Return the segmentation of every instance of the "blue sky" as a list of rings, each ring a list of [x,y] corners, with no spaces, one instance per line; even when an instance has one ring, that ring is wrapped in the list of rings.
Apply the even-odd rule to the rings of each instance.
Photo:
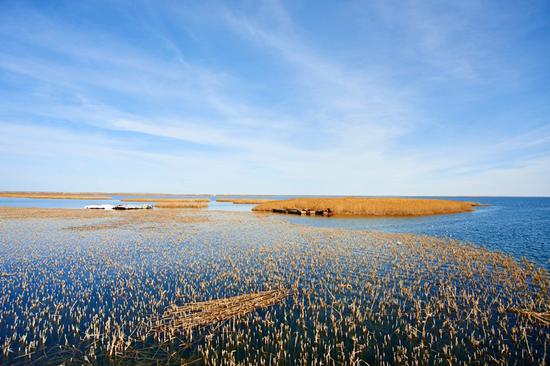
[[[192,1],[3,1],[0,5],[0,190],[104,191],[202,193],[341,194],[386,195],[550,195],[550,3],[546,1],[248,1],[244,2]]]

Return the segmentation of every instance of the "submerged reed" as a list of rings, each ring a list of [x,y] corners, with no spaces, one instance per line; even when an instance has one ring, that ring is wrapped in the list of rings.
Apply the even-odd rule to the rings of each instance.
[[[405,364],[445,364],[460,365],[483,364],[549,364],[549,328],[542,320],[550,310],[550,281],[547,271],[530,262],[452,240],[404,234],[388,234],[302,227],[273,216],[201,211],[164,210],[112,213],[99,217],[71,216],[65,211],[56,216],[49,210],[35,210],[32,217],[0,220],[0,364],[180,364],[229,365],[296,364],[300,365]],[[0,218],[8,216],[0,207]]]

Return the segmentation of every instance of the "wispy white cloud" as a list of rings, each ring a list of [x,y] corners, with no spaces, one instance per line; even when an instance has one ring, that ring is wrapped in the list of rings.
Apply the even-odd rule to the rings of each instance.
[[[211,21],[224,30],[224,35],[249,55],[270,60],[279,67],[265,70],[266,77],[249,78],[244,71],[224,63],[225,55],[219,54],[220,60],[201,62],[200,55],[192,55],[194,42],[208,42],[204,35],[187,27],[199,22],[183,4],[171,4],[163,12],[149,6],[134,21],[147,32],[153,45],[125,40],[124,35],[101,29],[79,30],[77,24],[63,24],[38,11],[25,10],[26,20],[17,17],[0,25],[0,35],[10,46],[0,51],[0,67],[23,91],[0,90],[0,114],[6,122],[1,127],[8,139],[0,145],[0,150],[11,156],[42,159],[73,154],[99,169],[103,162],[112,171],[124,164],[124,174],[136,176],[135,170],[150,169],[160,178],[150,179],[127,188],[118,185],[122,182],[112,179],[118,190],[159,190],[159,184],[167,191],[221,191],[271,193],[368,194],[488,194],[487,187],[501,177],[525,174],[548,181],[550,174],[533,172],[546,161],[549,143],[547,127],[534,126],[513,138],[505,134],[495,140],[487,139],[483,145],[462,138],[429,141],[418,136],[429,127],[437,128],[450,122],[436,118],[427,109],[426,90],[412,82],[398,82],[392,75],[393,61],[385,65],[360,65],[334,57],[320,40],[312,41],[301,32],[301,25],[280,1],[268,1],[252,7],[232,8],[209,4]],[[421,4],[408,6],[402,14],[393,13],[391,4],[380,3],[376,6],[379,16],[410,31],[410,49],[421,54],[440,77],[470,81],[484,76],[486,68],[494,64],[482,50],[488,39],[477,40],[469,35],[467,44],[457,46],[454,40],[478,18],[469,16],[480,11],[476,4],[459,5],[458,14],[466,19],[458,23],[449,20],[450,12],[435,16]],[[138,134],[172,149],[169,153],[141,146],[128,134]],[[287,83],[270,98],[269,76],[284,78]],[[533,192],[546,192],[540,185],[532,184]],[[191,45],[182,46],[182,36],[189,37]],[[17,118],[22,118],[26,124],[17,127]],[[510,194],[515,188],[509,183],[506,188]]]

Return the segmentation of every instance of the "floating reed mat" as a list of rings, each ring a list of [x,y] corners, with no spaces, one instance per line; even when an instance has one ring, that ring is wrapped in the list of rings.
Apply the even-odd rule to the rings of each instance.
[[[508,312],[514,313],[529,319],[533,321],[538,322],[546,326],[550,326],[550,311],[542,312],[535,311],[526,309],[512,308],[507,309]]]
[[[217,324],[224,321],[241,317],[258,309],[270,307],[280,302],[289,295],[289,291],[283,288],[281,289],[271,290],[247,294],[226,298],[186,304],[181,306],[174,305],[167,308],[161,317],[153,320],[150,332],[154,334],[163,336],[166,339],[170,339],[176,335],[188,332],[198,328]]]

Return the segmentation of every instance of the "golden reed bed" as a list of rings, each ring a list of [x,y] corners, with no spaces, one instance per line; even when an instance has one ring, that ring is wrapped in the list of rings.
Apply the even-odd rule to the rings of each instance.
[[[265,199],[217,199],[217,202],[230,202],[236,204],[259,204],[263,203],[270,202],[273,200]]]
[[[332,214],[338,216],[372,216],[376,217],[389,216],[397,217],[410,216],[422,216],[468,212],[473,211],[473,207],[479,205],[474,202],[457,201],[451,200],[404,198],[362,198],[348,197],[346,198],[301,198],[268,202],[260,204],[252,209],[255,211],[264,211],[273,212],[273,210],[311,210],[320,211],[329,209]]]
[[[89,193],[74,193],[52,192],[0,192],[0,197],[13,198],[21,198],[44,199],[71,199],[94,200],[110,200],[113,198],[103,194]]]

